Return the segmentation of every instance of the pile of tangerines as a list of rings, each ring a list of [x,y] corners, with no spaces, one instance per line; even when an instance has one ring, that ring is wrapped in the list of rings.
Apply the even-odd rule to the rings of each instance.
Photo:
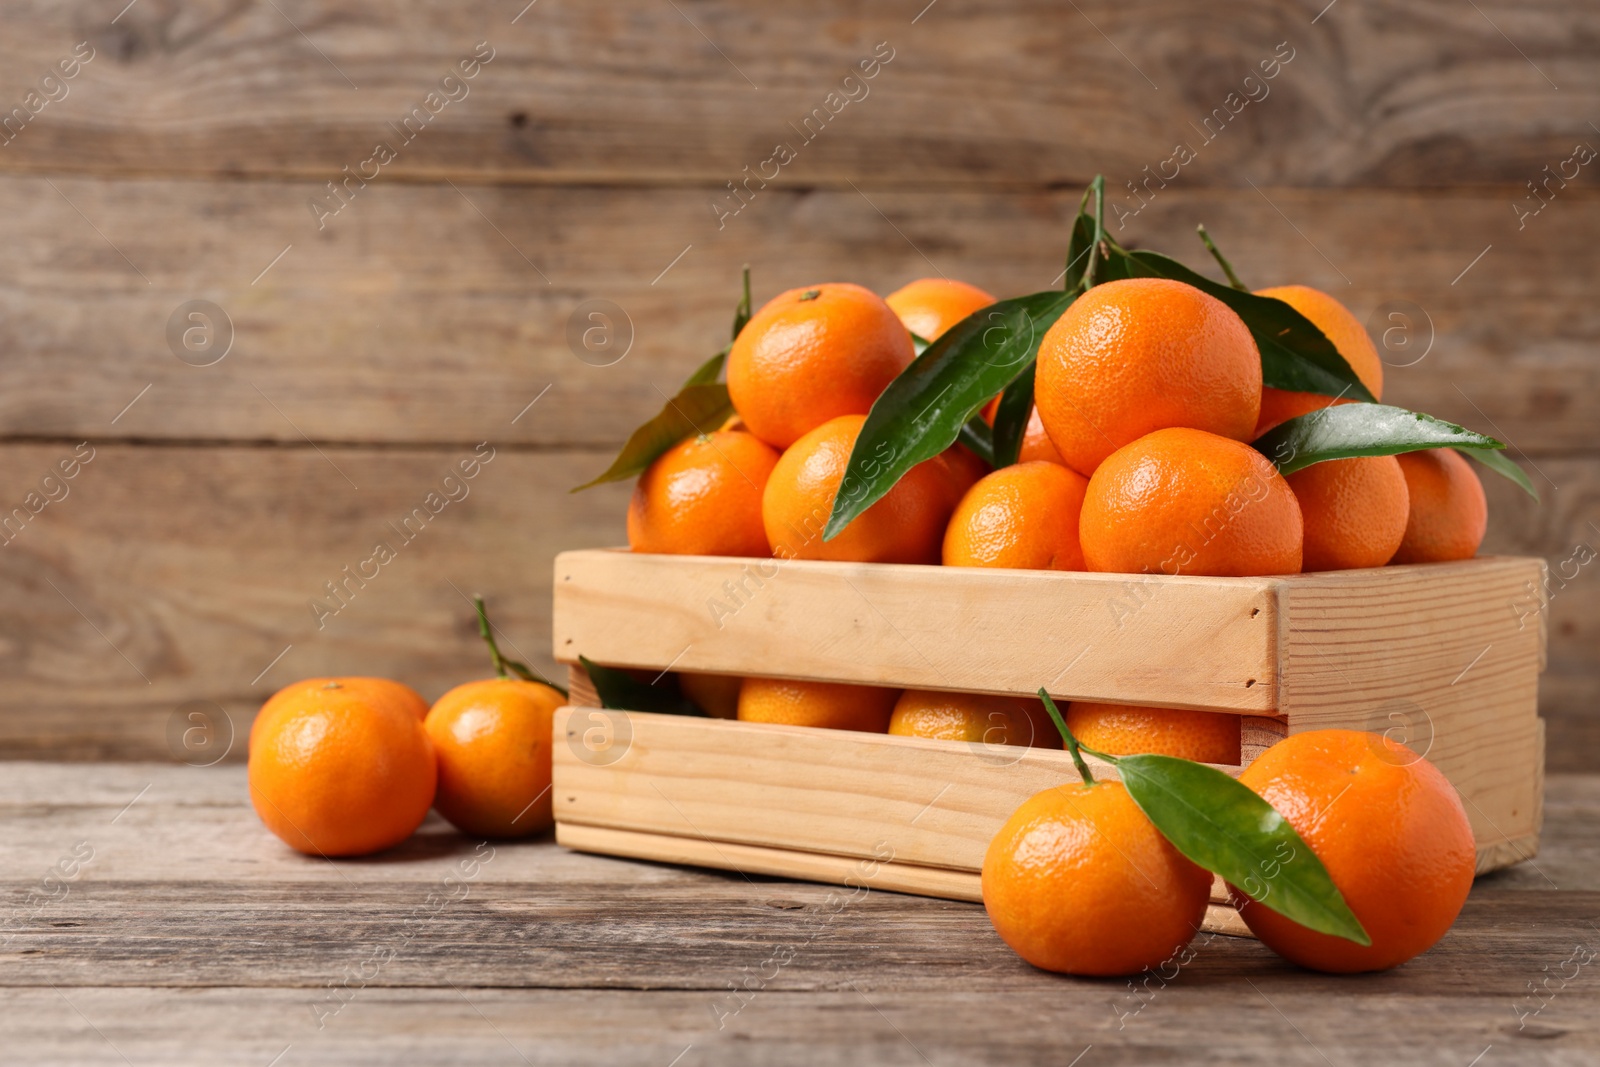
[[[1249,328],[1225,302],[1171,278],[1129,278],[1087,288],[1038,341],[1033,409],[1015,462],[995,470],[961,443],[915,466],[833,537],[822,536],[869,410],[926,343],[995,301],[964,282],[924,278],[886,297],[842,282],[790,289],[744,322],[726,356],[727,395],[736,412],[719,430],[691,434],[653,458],[640,476],[626,516],[630,547],[645,552],[982,567],[1245,576],[1471,558],[1484,534],[1487,505],[1477,478],[1457,452],[1446,449],[1322,461],[1286,477],[1249,443],[1282,422],[1331,403],[1328,397],[1264,388],[1260,355]],[[1233,767],[1240,763],[1239,719],[1219,713],[1074,702],[1062,717],[1048,698],[946,693],[776,679],[680,674],[683,695],[714,717],[999,744],[1069,748],[1084,781],[1032,797],[993,838],[983,869],[983,899],[998,933],[1024,958],[1042,968],[1081,974],[1127,974],[1177,958],[1204,918],[1213,877],[1149,818],[1120,781],[1093,779],[1079,748],[1112,762],[1136,752]],[[549,828],[553,712],[567,697],[498,652],[480,604],[479,622],[498,676],[456,687],[431,705],[402,683],[367,677],[309,678],[275,693],[260,710],[250,735],[249,790],[257,814],[289,846],[311,855],[356,856],[395,846],[414,832],[432,807],[466,834],[503,839]],[[1239,778],[1299,834],[1235,901],[1255,934],[1290,960],[1329,971],[1389,968],[1430,947],[1451,925],[1473,880],[1474,838],[1454,789],[1426,760],[1385,738],[1344,730],[1291,736],[1257,759]],[[1322,331],[1374,398],[1382,389],[1382,365],[1362,325],[1335,299],[1310,288],[1268,289]],[[1297,862],[1324,870],[1366,942],[1305,927],[1280,913],[1282,870]]]
[[[1461,454],[1448,448],[1328,460],[1285,475],[1249,443],[1286,421],[1342,400],[1264,387],[1260,352],[1247,325],[1224,301],[1171,278],[1127,278],[1090,287],[1066,309],[1038,342],[1033,407],[1015,463],[994,469],[961,443],[909,469],[889,491],[830,538],[823,533],[851,461],[868,413],[887,387],[914,361],[915,349],[996,302],[992,295],[961,281],[922,278],[884,297],[851,283],[796,287],[769,300],[738,332],[726,356],[727,392],[736,412],[715,432],[692,434],[657,457],[640,475],[626,515],[630,548],[640,552],[1028,569],[1233,576],[1269,575],[1469,559],[1486,532],[1486,494]],[[1276,911],[1269,870],[1255,893],[1233,890],[1242,916],[1264,943],[1302,965],[1339,972],[1390,968],[1433,945],[1453,923],[1474,877],[1473,833],[1455,791],[1429,762],[1386,738],[1347,730],[1294,735],[1254,762],[1238,779],[1269,801],[1317,856],[1369,938],[1368,945],[1304,927]],[[983,871],[983,898],[998,933],[1023,957],[1041,968],[1081,974],[1129,974],[1174,959],[1200,928],[1213,877],[1171,844],[1116,781],[1096,782],[1082,764],[1084,784],[1044,791],[1019,809],[991,843]],[[979,742],[1061,747],[1041,700],[752,677],[682,676],[683,693],[715,717]],[[1150,753],[1237,767],[1242,756],[1236,715],[1073,701],[1059,727],[1069,746],[1115,754]],[[1294,284],[1258,293],[1287,303],[1325,334],[1375,400],[1382,393],[1383,365],[1362,324],[1333,296]],[[993,421],[999,396],[983,412]]]
[[[360,856],[392,847],[412,836],[432,807],[463,833],[484,838],[515,838],[540,832],[552,826],[551,755],[553,712],[567,702],[565,692],[535,679],[526,665],[503,658],[495,643],[479,600],[479,623],[498,676],[458,685],[430,706],[415,690],[395,680],[369,677],[306,678],[274,693],[258,711],[249,736],[248,779],[251,802],[264,824],[289,846],[304,853],[326,857]]]
[[[1458,452],[1447,448],[1325,461],[1284,476],[1249,443],[1281,423],[1338,401],[1263,386],[1259,349],[1242,319],[1221,300],[1181,281],[1139,277],[1090,287],[1055,321],[1037,345],[1035,403],[1015,463],[993,470],[962,443],[912,468],[880,499],[830,539],[822,535],[868,411],[914,357],[913,334],[931,342],[996,299],[961,281],[922,278],[882,298],[857,284],[831,283],[792,289],[771,299],[739,330],[726,359],[727,392],[737,412],[716,432],[693,435],[662,453],[639,477],[626,515],[630,548],[640,552],[1010,568],[1232,576],[1271,575],[1471,558],[1486,531],[1486,498],[1478,478]],[[722,690],[702,705],[742,719],[971,740],[1016,737],[1056,745],[1038,702],[750,678],[741,694]],[[1111,752],[1162,752],[1206,762],[1238,764],[1238,721],[1233,715],[1075,703],[1067,720],[1084,743]],[[1261,292],[1291,305],[1324,333],[1375,398],[1382,393],[1383,365],[1363,325],[1337,299],[1305,286],[1287,286]]]

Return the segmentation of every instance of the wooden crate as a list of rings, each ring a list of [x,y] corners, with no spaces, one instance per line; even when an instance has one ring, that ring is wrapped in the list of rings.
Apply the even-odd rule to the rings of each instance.
[[[1536,853],[1542,810],[1543,730],[1537,711],[1537,681],[1544,664],[1543,561],[1494,557],[1454,563],[1262,578],[1170,577],[645,555],[595,549],[564,553],[556,560],[553,632],[556,658],[631,668],[764,675],[930,689],[1033,694],[1042,684],[1053,696],[1231,712],[1241,717],[1242,766],[1286,734],[1334,726],[1388,732],[1434,762],[1459,790],[1477,838],[1479,872],[1508,866]],[[1077,775],[1064,752],[602,710],[584,672],[573,667],[572,705],[557,716],[553,790],[558,842],[580,850],[976,900],[983,853],[991,836],[1023,799]],[[1238,917],[1218,904],[1207,926],[1237,933]]]

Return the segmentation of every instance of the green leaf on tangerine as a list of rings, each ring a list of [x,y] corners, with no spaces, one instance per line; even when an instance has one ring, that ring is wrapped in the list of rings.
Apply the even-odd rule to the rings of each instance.
[[[994,467],[994,451],[991,427],[979,417],[975,416],[963,424],[958,436],[958,441],[989,465]]]
[[[991,463],[996,469],[1015,464],[1033,409],[1035,365],[1031,363],[1002,393],[992,425],[993,458]]]
[[[624,671],[598,665],[580,655],[579,661],[588,674],[600,699],[602,708],[701,717],[708,717],[705,712],[681,694],[675,679],[663,679],[661,684],[652,685],[640,682]]]
[[[1394,406],[1368,403],[1330,405],[1284,422],[1257,439],[1252,446],[1272,460],[1284,476],[1323,461],[1353,457],[1391,455],[1430,448],[1499,449],[1505,447],[1499,441],[1433,417]]]
[[[1465,453],[1490,469],[1515,483],[1537,502],[1541,499],[1538,491],[1522,469],[1502,451],[1482,449],[1471,449]]]
[[[1312,930],[1366,945],[1372,942],[1319,859],[1286,819],[1254,791],[1218,769],[1172,756],[1148,755],[1122,756],[1115,765],[1129,794],[1165,837],[1192,862],[1216,874],[1263,905]]]
[[[1264,385],[1272,388],[1373,401],[1373,397],[1329,339],[1304,316],[1284,301],[1244,292],[1209,279],[1169,257],[1151,251],[1140,250],[1122,253],[1126,261],[1111,271],[1125,277],[1161,277],[1181,281],[1207,292],[1232,308],[1250,329],[1260,351]]]
[[[736,340],[752,316],[752,307],[749,265],[745,265],[742,272],[742,297],[736,308],[732,329],[731,339]]]
[[[627,480],[639,475],[662,454],[689,436],[716,431],[734,412],[726,385],[718,381],[700,382],[696,381],[711,363],[707,363],[652,419],[633,431],[618,455],[607,470],[592,480],[574,488],[575,492],[605,483]],[[720,356],[714,360],[720,370]]]
[[[853,450],[823,534],[829,540],[887,493],[910,468],[941,453],[958,439],[963,425],[990,399],[1032,364],[1043,335],[1077,295],[1073,292],[1047,291],[1001,301],[979,310],[946,331],[891,382],[872,407]]]

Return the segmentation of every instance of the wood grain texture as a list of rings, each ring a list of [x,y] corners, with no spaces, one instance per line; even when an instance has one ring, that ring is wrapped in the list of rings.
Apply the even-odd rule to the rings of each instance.
[[[313,673],[377,672],[410,680],[430,698],[486,669],[461,598],[440,575],[467,592],[484,591],[501,629],[529,660],[545,664],[551,560],[560,549],[621,542],[626,486],[566,495],[573,469],[591,469],[608,458],[596,450],[526,453],[507,448],[485,470],[460,510],[450,504],[436,524],[319,633],[308,605],[324,584],[367,557],[368,541],[411,509],[460,456],[446,449],[323,448],[363,489],[357,493],[314,449],[101,446],[59,503],[50,503],[0,554],[0,593],[15,609],[0,622],[0,649],[9,683],[0,699],[0,752],[38,757],[102,758],[131,753],[166,760],[168,722],[185,701],[210,701],[226,709],[238,737],[270,688]],[[1549,666],[1540,683],[1552,771],[1588,767],[1600,749],[1599,687],[1592,651],[1600,637],[1600,582],[1591,563],[1553,594],[1548,606]],[[1600,464],[1546,458],[1538,466],[1560,486],[1537,508],[1498,479],[1487,480],[1492,517],[1489,549],[1544,554],[1554,574],[1600,513]],[[0,483],[15,507],[74,445],[0,445]],[[252,688],[250,681],[291,643],[296,647]],[[152,687],[106,643],[107,637],[154,680]]]
[[[1553,1],[1417,8],[1392,0],[1317,17],[1319,4],[1234,0],[1198,12],[1176,2],[1134,8],[1100,0],[1074,8],[1035,2],[866,8],[836,0],[801,11],[727,0],[680,9],[638,0],[600,7],[548,1],[531,10],[433,2],[251,5],[212,0],[175,5],[143,4],[117,18],[117,5],[81,2],[17,10],[0,56],[8,98],[17,98],[81,39],[98,51],[62,102],[48,106],[0,156],[5,169],[221,176],[298,174],[325,180],[361,160],[481,40],[495,56],[391,163],[396,178],[540,182],[726,182],[771,156],[778,141],[800,154],[779,180],[808,184],[984,184],[1003,187],[1080,184],[1098,169],[1132,178],[1188,142],[1200,155],[1183,173],[1195,183],[1381,186],[1520,185],[1585,137],[1600,85],[1585,45],[1600,27],[1593,12]],[[872,79],[828,100],[862,58],[893,56]],[[1265,84],[1244,82],[1276,54],[1289,61]],[[809,141],[800,123],[826,107]]]
[[[493,425],[512,443],[614,447],[726,338],[742,263],[751,263],[757,300],[795,284],[846,277],[885,293],[911,279],[943,272],[1009,295],[1051,287],[1059,274],[1077,189],[1006,195],[972,191],[769,190],[719,232],[702,188],[596,189],[374,184],[320,233],[305,206],[310,183],[119,180],[0,176],[0,227],[8,250],[0,271],[0,436],[297,442],[474,443]],[[1593,450],[1589,427],[1600,423],[1600,326],[1586,279],[1600,271],[1600,201],[1575,185],[1518,233],[1508,195],[1485,192],[1444,195],[1264,188],[1265,197],[1174,183],[1116,235],[1206,267],[1193,227],[1204,220],[1247,280],[1260,285],[1294,281],[1325,287],[1391,340],[1384,398],[1498,436],[1532,456]],[[165,332],[179,305],[201,298],[222,307],[234,326],[234,348],[213,366],[191,367],[172,355]],[[611,300],[631,324],[633,347],[613,366],[588,365],[568,346],[569,319],[589,299]],[[551,392],[512,426],[507,423],[548,386]],[[1402,321],[1377,313],[1407,300]],[[575,466],[573,485],[598,471]]]
[[[990,841],[1011,813],[1036,794],[1077,778],[1070,757],[1060,750],[955,743],[938,740],[567,706],[555,718],[553,806],[558,826],[571,827],[563,843],[601,853],[615,845],[621,855],[741,870],[741,856],[760,871],[858,885],[882,874],[887,888],[972,900],[972,884],[950,879],[951,871],[977,875]],[[1477,869],[1482,873],[1537,855],[1542,809],[1542,731],[1536,718],[1501,725],[1494,764],[1459,748],[1458,711],[1440,714],[1428,758],[1449,777],[1461,797],[1478,847]],[[1116,767],[1090,758],[1096,777],[1118,779]],[[588,834],[585,826],[624,834]],[[746,848],[724,853],[724,842]]]
[[[1048,976],[1021,963],[993,934],[980,906],[873,891],[843,905],[828,887],[578,855],[545,840],[498,845],[459,898],[419,921],[416,912],[479,847],[434,820],[400,851],[372,860],[332,863],[292,854],[259,826],[247,805],[242,767],[0,764],[0,939],[0,1020],[8,1059],[24,1062],[211,1064],[446,1062],[471,1065],[527,1061],[662,1067],[691,1046],[682,1064],[1063,1064],[1093,1045],[1083,1062],[1236,1064],[1467,1063],[1490,1045],[1503,1062],[1564,1065],[1600,1056],[1600,996],[1585,979],[1568,984],[1519,1030],[1514,1008],[1533,982],[1592,939],[1600,858],[1591,828],[1600,807],[1600,776],[1553,777],[1547,850],[1534,863],[1479,879],[1455,928],[1431,951],[1396,971],[1353,979],[1293,969],[1250,940],[1202,935],[1177,978],[1132,991],[1123,983]],[[96,855],[47,907],[16,909],[76,841],[92,841]]]
[[[1030,796],[1076,777],[1069,756],[1060,750],[962,744],[928,739],[568,707],[557,714],[553,796],[557,821],[705,840],[822,853],[879,863],[916,864],[977,873],[990,839],[1007,817]],[[1095,759],[1093,772],[1115,780],[1115,768]],[[594,729],[612,727],[603,741]]]
[[[564,553],[556,559],[553,617],[555,656],[570,663],[580,655],[606,665],[762,674],[901,687],[1031,694],[1043,686],[1059,697],[1270,713],[1276,702],[1278,620],[1274,600],[1275,579],[1219,579],[823,562],[660,556],[593,550]]]
[[[329,647],[318,668],[411,671],[419,632],[403,611],[367,622],[359,642],[308,646],[291,608],[309,571],[306,522],[335,522],[328,486],[277,450],[375,445],[420,458],[491,439],[541,452],[540,489],[505,505],[506,524],[541,531],[531,540],[483,531],[468,567],[532,591],[528,549],[618,542],[620,507],[550,495],[593,474],[630,429],[725,336],[739,264],[753,264],[758,299],[798,282],[847,276],[883,291],[940,272],[1011,294],[1052,285],[1078,189],[1096,171],[1107,174],[1118,238],[1202,264],[1192,227],[1203,219],[1252,285],[1302,281],[1328,289],[1389,340],[1386,398],[1503,437],[1546,493],[1536,509],[1491,478],[1491,549],[1566,560],[1600,520],[1600,470],[1590,428],[1600,422],[1600,324],[1592,310],[1600,205],[1586,172],[1520,228],[1515,204],[1590,131],[1600,86],[1587,53],[1594,13],[1550,0],[1460,7],[1242,0],[1207,7],[953,3],[904,10],[833,3],[801,12],[730,0],[585,6],[554,0],[514,10],[430,2],[248,5],[225,0],[99,4],[9,4],[0,41],[0,116],[81,40],[97,55],[0,153],[0,508],[37,487],[46,453],[84,440],[176,446],[128,472],[119,511],[80,511],[77,494],[37,520],[59,540],[50,551],[94,625],[146,634],[131,660],[170,659],[190,688],[166,692],[113,680],[118,660],[78,615],[39,607],[37,572],[0,559],[0,595],[28,610],[0,630],[0,663],[21,665],[17,696],[0,697],[0,753],[162,756],[174,699],[220,702],[242,727],[255,700],[234,676],[244,661]],[[1550,665],[1542,689],[1553,767],[1600,766],[1600,587],[1584,567],[1550,601]],[[307,203],[483,39],[497,52],[470,87],[321,230]],[[864,100],[849,104],[732,218],[711,207],[880,40],[896,49]],[[1296,57],[1176,178],[1135,195],[1126,184],[1170,156],[1259,60],[1286,39]],[[259,500],[217,495],[282,534],[269,539],[197,505],[185,482],[211,443],[268,447],[228,455],[235,486],[255,485]],[[234,347],[212,367],[180,363],[165,336],[175,309],[195,298],[217,302],[232,319]],[[628,317],[635,343],[620,364],[593,367],[574,356],[566,335],[575,310],[587,299],[612,300]],[[470,634],[453,631],[440,643],[456,666],[423,672],[435,689],[467,669]],[[187,556],[194,572],[168,596],[147,576]],[[142,508],[189,524],[158,531],[134,513]],[[65,664],[91,645],[106,659],[78,672]],[[539,633],[541,610],[529,604],[522,632]],[[1379,313],[1403,305],[1407,327]]]
[[[556,843],[584,852],[765,875],[812,880],[823,883],[853,887],[852,893],[875,889],[943,899],[982,903],[982,894],[979,873],[890,862],[876,863],[864,868],[860,860],[819,853],[711,841],[701,838],[648,833],[566,823],[556,824]],[[1200,932],[1250,938],[1254,936],[1236,909],[1226,903],[1226,890],[1213,887],[1213,900],[1207,906]]]
[[[569,457],[497,451],[472,480],[461,477],[459,465],[475,448],[406,451],[220,448],[171,450],[101,444],[60,501],[49,504],[0,550],[0,589],[8,608],[0,622],[0,650],[7,683],[0,697],[0,746],[9,752],[60,753],[96,759],[124,751],[203,760],[219,753],[172,751],[167,730],[192,710],[210,719],[220,735],[231,722],[239,759],[254,710],[277,686],[311,675],[359,673],[400,678],[432,700],[450,686],[491,673],[487,653],[477,636],[469,595],[483,592],[508,652],[547,670],[550,558],[579,539],[603,544],[620,539],[625,495],[616,489],[567,498],[568,465],[599,461],[591,452]],[[9,446],[0,455],[15,494],[50,471],[71,446]],[[391,561],[374,565],[376,543],[390,545]],[[540,519],[560,507],[561,523]]]

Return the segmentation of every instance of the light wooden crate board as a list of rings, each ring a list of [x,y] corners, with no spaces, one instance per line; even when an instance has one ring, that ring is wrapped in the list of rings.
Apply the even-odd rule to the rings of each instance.
[[[1062,573],[632,555],[610,550],[566,553],[556,560],[554,638],[557,658],[572,661],[578,653],[610,666],[781,676],[933,689],[1028,693],[1043,685],[1056,697],[1195,708],[1240,714],[1243,766],[1285,734],[1332,726],[1388,732],[1434,761],[1459,790],[1476,836],[1480,872],[1510,865],[1536,853],[1542,801],[1543,727],[1535,705],[1544,647],[1542,614],[1517,610],[1542,588],[1543,561],[1514,558],[1273,578],[1233,579]],[[984,849],[1001,822],[1028,796],[1077,776],[1064,752],[601,710],[584,673],[574,668],[573,705],[558,716],[554,790],[558,840],[578,849],[974,900]],[[1214,908],[1210,928],[1238,932],[1238,919]]]

